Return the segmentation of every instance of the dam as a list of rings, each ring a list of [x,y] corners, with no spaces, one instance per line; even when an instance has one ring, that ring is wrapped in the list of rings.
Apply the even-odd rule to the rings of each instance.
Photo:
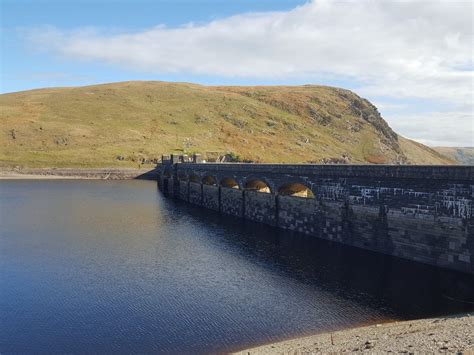
[[[279,228],[389,255],[448,269],[474,274],[474,166],[348,165],[317,165],[230,163],[203,163],[197,154],[191,159],[182,155],[163,156],[162,161],[157,167],[158,185],[160,190],[167,195],[223,214],[258,222]]]

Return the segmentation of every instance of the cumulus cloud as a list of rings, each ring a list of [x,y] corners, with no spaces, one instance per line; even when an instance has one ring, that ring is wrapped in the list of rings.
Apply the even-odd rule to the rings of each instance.
[[[217,20],[201,25],[190,24],[173,28],[161,26],[133,33],[114,33],[88,29],[68,31],[52,28],[34,33],[31,38],[37,46],[71,58],[99,61],[152,73],[172,73],[206,75],[229,78],[248,78],[260,80],[294,80],[317,83],[328,78],[349,82],[352,89],[367,97],[418,98],[442,102],[451,107],[450,117],[465,125],[465,119],[452,116],[458,113],[472,117],[473,85],[474,76],[472,15],[473,5],[471,1],[389,1],[357,0],[341,1],[317,0],[284,12],[249,13]]]
[[[472,116],[472,112],[467,112],[460,111],[456,112],[434,112],[427,115],[412,115],[394,116],[390,121],[392,128],[399,132],[408,132],[407,137],[431,146],[452,146],[457,147],[474,146],[474,121]]]

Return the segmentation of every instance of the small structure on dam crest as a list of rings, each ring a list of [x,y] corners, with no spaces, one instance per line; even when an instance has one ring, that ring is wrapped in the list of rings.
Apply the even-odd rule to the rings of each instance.
[[[394,166],[372,165],[301,165],[277,164],[202,163],[199,156],[188,157],[173,155],[162,159],[162,163],[158,165],[158,182],[160,190],[174,197],[221,213],[251,220],[337,242],[424,263],[474,274],[474,166]]]

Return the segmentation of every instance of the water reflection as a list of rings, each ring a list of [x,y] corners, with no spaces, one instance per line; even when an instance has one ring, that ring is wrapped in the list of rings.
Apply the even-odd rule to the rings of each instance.
[[[466,310],[473,306],[444,297],[470,298],[470,290],[459,291],[471,281],[466,275],[439,271],[433,268],[371,253],[226,217],[162,197],[152,181],[3,181],[0,186],[1,221],[0,228],[0,352],[220,352],[295,336],[397,318],[408,318]]]
[[[181,202],[173,202],[197,220],[205,218],[227,230],[223,235],[228,242],[239,246],[248,255],[250,260],[263,260],[268,267],[275,267],[301,281],[327,290],[333,293],[360,303],[370,305],[376,304],[397,318],[406,319],[455,313],[472,310],[474,302],[474,283],[471,275],[442,269],[353,247],[344,246],[340,244],[270,227],[249,221],[213,214],[203,213],[197,208]],[[232,232],[238,230],[238,235]]]

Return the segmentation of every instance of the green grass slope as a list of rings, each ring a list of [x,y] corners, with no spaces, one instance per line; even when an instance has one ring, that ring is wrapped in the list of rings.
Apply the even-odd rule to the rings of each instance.
[[[83,87],[42,89],[0,95],[1,147],[0,166],[46,167],[136,167],[143,161],[150,161],[170,152],[201,153],[211,152],[232,153],[243,160],[258,162],[315,163],[323,162],[429,164],[450,164],[451,160],[427,147],[400,137],[389,127],[372,104],[347,90],[323,86],[261,87],[212,87],[183,83],[147,82],[126,82]]]

